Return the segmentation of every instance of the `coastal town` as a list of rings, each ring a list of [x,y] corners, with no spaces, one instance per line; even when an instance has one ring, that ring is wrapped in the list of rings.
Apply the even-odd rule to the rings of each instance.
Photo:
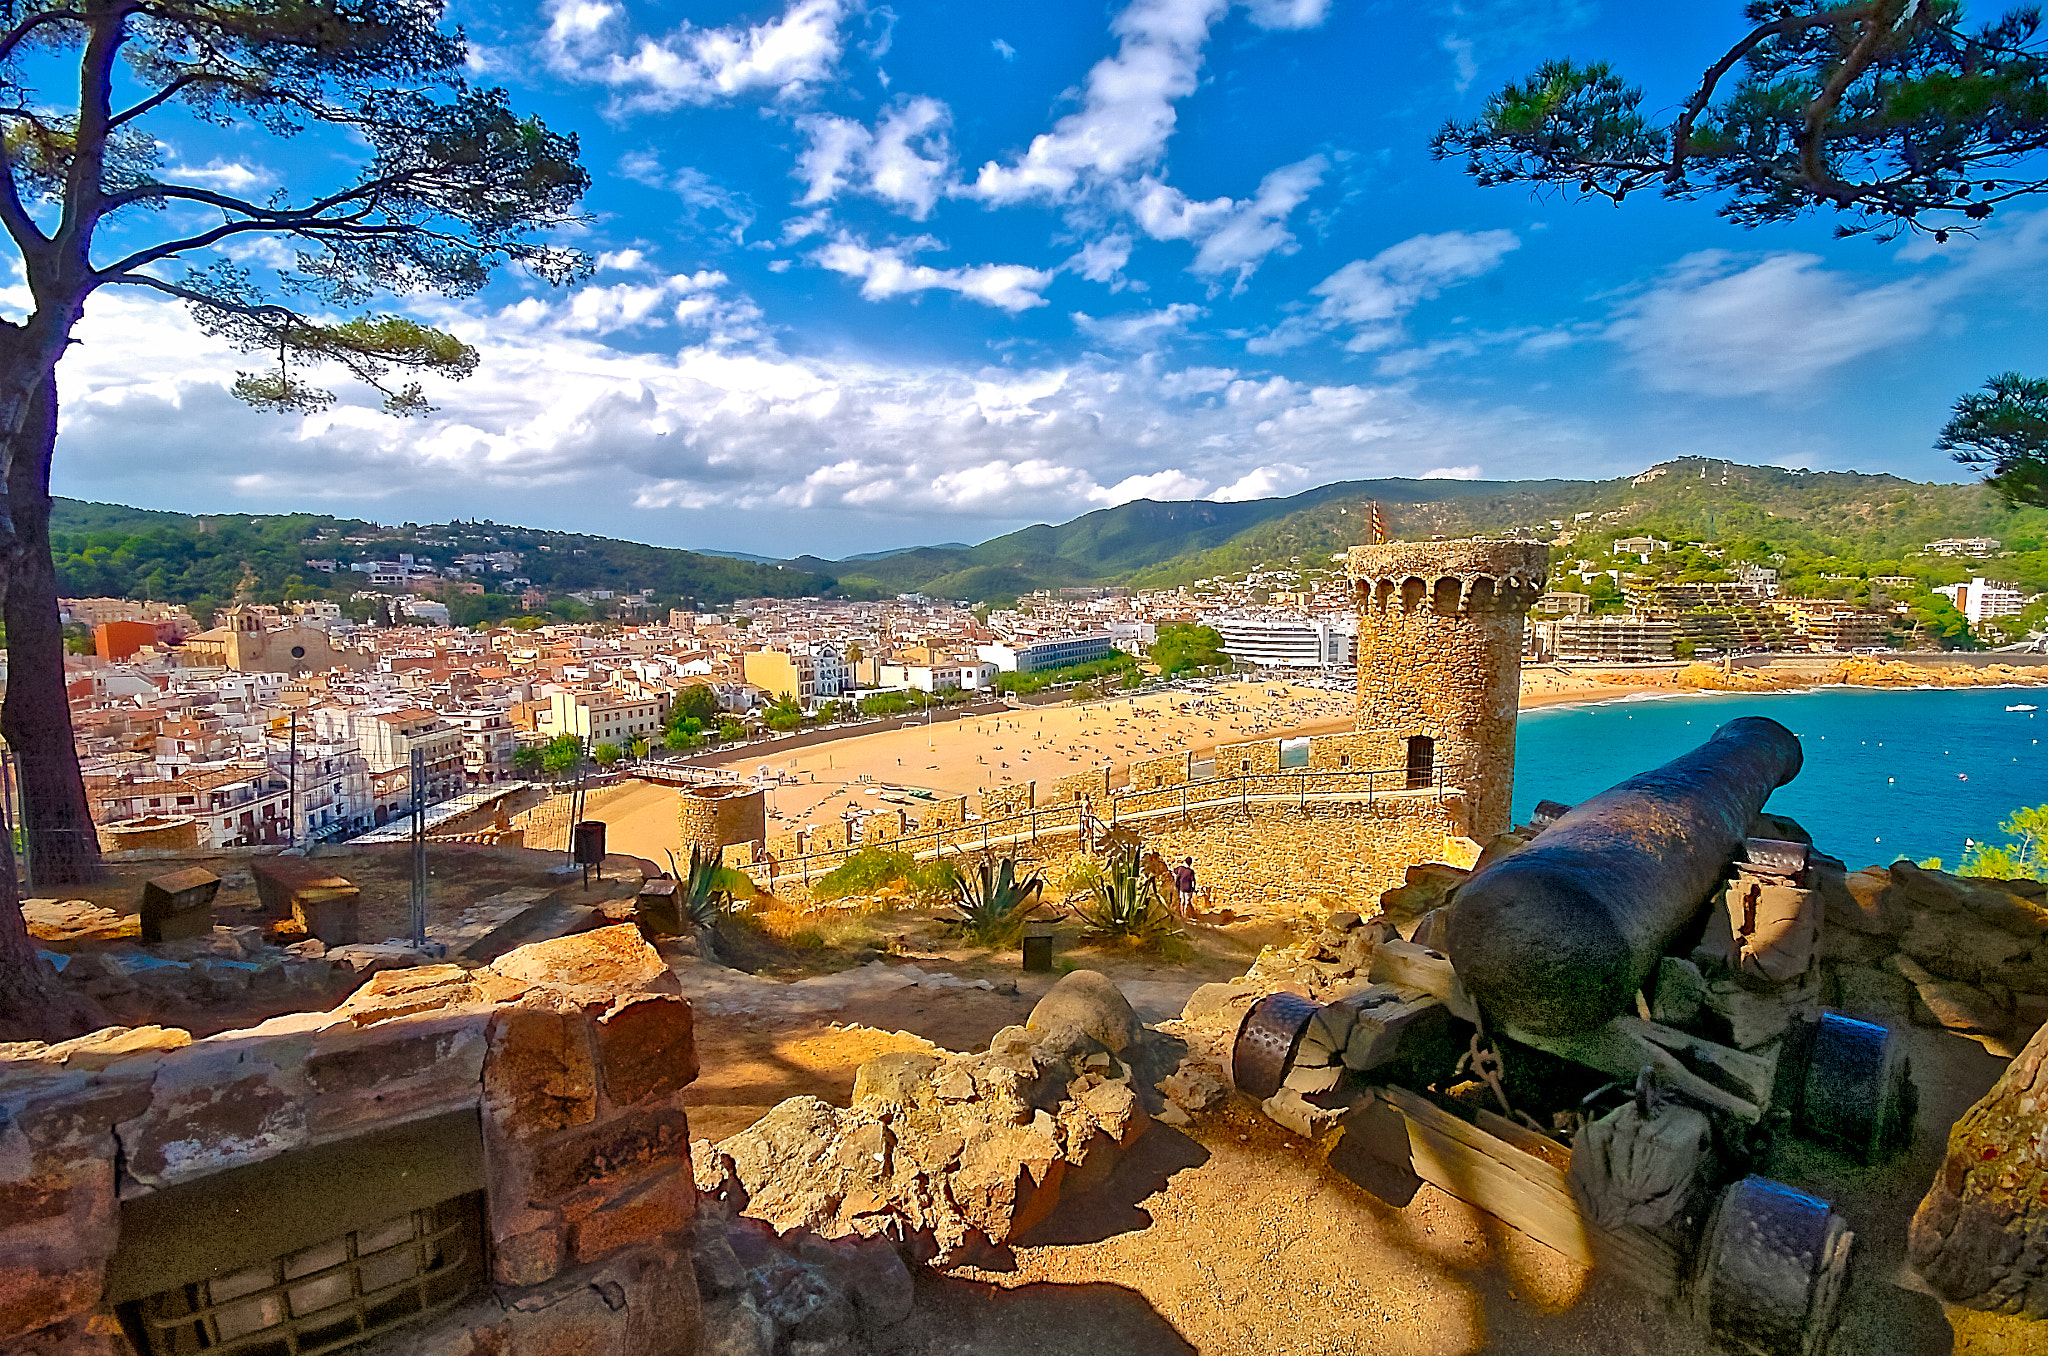
[[[66,661],[68,702],[93,816],[111,842],[169,817],[187,819],[197,847],[344,842],[431,806],[469,812],[576,769],[605,776],[651,762],[743,761],[748,742],[820,728],[848,736],[893,717],[953,707],[1098,697],[1179,676],[1281,678],[1343,692],[1357,668],[1357,615],[1340,567],[1284,562],[1166,590],[1095,585],[1029,593],[1005,607],[909,594],[889,599],[743,598],[704,612],[676,606],[652,616],[652,589],[584,589],[553,596],[532,584],[515,549],[348,559],[349,543],[318,535],[305,543],[307,570],[351,582],[325,597],[230,603],[202,619],[184,604],[128,598],[64,598],[61,617],[78,641]],[[1787,592],[1775,567],[1735,561],[1713,545],[1594,532],[1557,522],[1560,568],[1533,608],[1524,639],[1525,693],[1536,701],[1666,683],[1685,664],[1940,651],[1942,644],[2004,645],[2014,656],[2039,647],[2044,595],[1985,581],[2014,559],[1996,539],[1936,539],[1912,557],[1913,574],[1816,575],[1797,582],[1838,597]],[[511,595],[525,612],[502,623],[451,624],[449,601]],[[1963,625],[1960,638],[1930,634],[1919,601],[1939,598]],[[1343,717],[1325,696],[1319,708],[1257,722],[1277,729]],[[1118,749],[1075,744],[1066,762],[1118,762]],[[1010,779],[979,746],[964,757],[993,783]],[[456,527],[410,529],[412,542],[446,541]],[[558,598],[588,618],[562,621],[547,610]]]

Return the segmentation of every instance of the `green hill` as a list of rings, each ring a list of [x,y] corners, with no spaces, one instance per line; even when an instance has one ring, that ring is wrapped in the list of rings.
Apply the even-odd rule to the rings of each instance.
[[[710,608],[742,597],[819,595],[835,589],[835,579],[777,563],[760,563],[599,537],[477,522],[395,528],[323,515],[189,515],[142,510],[59,498],[52,509],[52,547],[62,596],[124,596],[186,603],[202,613],[240,598],[256,602],[325,597],[366,613],[371,604],[350,604],[350,595],[368,585],[348,564],[410,553],[444,565],[460,554],[518,551],[521,558],[516,575],[486,573],[475,576],[490,592],[447,599],[457,620],[478,621],[518,614],[519,577],[551,595],[604,588],[619,593],[652,588],[657,607],[687,602]],[[562,616],[590,615],[571,600],[549,608]],[[310,560],[336,560],[340,569],[329,575],[306,564]]]
[[[408,551],[443,563],[464,552],[519,551],[519,575],[554,598],[549,611],[572,618],[591,613],[561,596],[571,591],[653,589],[658,608],[682,601],[713,608],[743,597],[881,597],[912,591],[971,601],[1007,600],[1038,589],[1107,584],[1165,588],[1263,567],[1330,568],[1330,556],[1366,539],[1368,504],[1379,503],[1391,534],[1400,538],[1525,533],[1546,541],[1574,533],[1561,558],[1600,557],[1618,535],[1719,542],[1737,559],[1776,561],[1802,587],[1843,574],[1891,574],[1928,540],[1961,536],[1998,536],[2010,554],[1971,568],[2036,589],[2048,588],[2048,510],[2010,510],[1978,484],[1917,483],[1888,475],[1801,471],[1686,458],[1613,480],[1477,481],[1390,479],[1339,482],[1289,497],[1233,503],[1136,501],[1053,525],[1038,524],[971,546],[933,546],[829,560],[811,556],[775,562],[482,522],[394,528],[322,515],[184,515],[59,499],[52,522],[60,585],[66,596],[125,595],[214,607],[236,598],[347,597],[362,584],[345,566]],[[520,610],[508,575],[483,574],[489,595],[449,600],[457,620],[496,619]],[[326,576],[305,564],[312,559],[340,561],[342,572]],[[1950,561],[1938,567],[1943,580],[1964,568]]]

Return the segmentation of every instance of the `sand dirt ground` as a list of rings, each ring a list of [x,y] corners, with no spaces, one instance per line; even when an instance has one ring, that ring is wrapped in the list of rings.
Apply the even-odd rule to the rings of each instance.
[[[1298,1353],[1523,1353],[1552,1356],[1713,1356],[1694,1323],[1619,1281],[1586,1269],[1460,1200],[1427,1185],[1402,1209],[1383,1202],[1327,1168],[1313,1149],[1236,1099],[1184,1132],[1156,1125],[1099,1194],[1067,1201],[1016,1248],[1008,1269],[921,1276],[919,1314],[889,1349],[901,1353],[1031,1353],[1036,1356]],[[696,1040],[704,1073],[688,1093],[692,1138],[729,1137],[785,1097],[808,1093],[845,1106],[857,1065],[876,1054],[929,1041],[953,1050],[980,1050],[1001,1026],[1021,1022],[1054,977],[1019,973],[1013,955],[954,951],[915,958],[922,970],[995,981],[996,989],[910,987],[851,1000],[833,1011],[793,1015],[764,1000],[749,1011],[699,1011]],[[1956,1343],[1937,1303],[1889,1283],[1902,1258],[1905,1223],[1937,1166],[1949,1123],[1992,1082],[2003,1063],[1960,1038],[1915,1028],[1909,1032],[1924,1103],[1913,1151],[1876,1172],[1863,1172],[1793,1140],[1769,1166],[1770,1173],[1817,1189],[1852,1219],[1861,1240],[1835,1352],[1860,1356],[1934,1356],[1951,1351],[2006,1356],[2035,1334],[1956,1315],[1977,1340]],[[1183,969],[1135,957],[1073,956],[1145,995],[1176,984],[1188,990],[1232,963],[1219,952]]]

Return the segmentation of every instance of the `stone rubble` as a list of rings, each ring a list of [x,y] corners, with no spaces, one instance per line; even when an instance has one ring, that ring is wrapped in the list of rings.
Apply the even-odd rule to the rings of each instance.
[[[945,1267],[989,1259],[1049,1214],[1064,1192],[1092,1190],[1106,1180],[1121,1155],[1151,1124],[1146,1101],[1164,1107],[1151,1085],[1178,1063],[1177,1043],[1146,1032],[1114,984],[1092,971],[1075,971],[1047,994],[1024,1025],[1004,1028],[980,1055],[896,1053],[870,1061],[857,1074],[851,1107],[841,1109],[807,1096],[785,1101],[745,1131],[716,1145],[701,1141],[691,1149],[703,1209],[764,1222],[783,1234],[802,1229],[827,1240],[884,1239],[913,1261]],[[1187,1085],[1191,1101],[1214,1095]]]

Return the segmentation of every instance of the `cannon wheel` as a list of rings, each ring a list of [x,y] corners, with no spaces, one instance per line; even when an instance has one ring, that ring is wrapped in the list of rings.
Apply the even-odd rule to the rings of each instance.
[[[1751,1175],[1724,1190],[1709,1219],[1694,1273],[1695,1314],[1714,1342],[1742,1356],[1824,1356],[1832,1336],[1854,1235],[1825,1202],[1776,1181]]]
[[[1803,1137],[1834,1143],[1866,1162],[1876,1159],[1909,1138],[1914,1111],[1910,1066],[1902,1041],[1888,1027],[1829,1012],[1814,1027],[1801,1090],[1797,1128]]]
[[[1278,1092],[1302,1037],[1319,1006],[1302,996],[1281,992],[1265,996],[1248,1011],[1239,1028],[1232,1051],[1232,1081],[1238,1090],[1263,1102]]]

